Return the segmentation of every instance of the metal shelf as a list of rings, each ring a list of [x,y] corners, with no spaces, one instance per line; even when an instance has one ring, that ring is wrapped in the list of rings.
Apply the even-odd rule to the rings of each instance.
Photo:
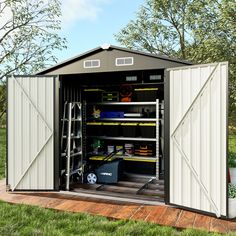
[[[100,102],[98,103],[88,103],[88,105],[156,105],[156,102]]]
[[[134,82],[129,84],[133,86],[136,85],[138,85],[143,86],[145,83],[146,86],[151,85],[164,85],[165,83],[164,81],[154,82],[145,82],[144,84],[144,81],[140,82]],[[109,87],[109,90],[111,85],[105,84],[100,84],[95,86],[97,87],[95,88],[100,88]],[[84,89],[91,88],[91,85],[83,85],[82,88]],[[119,86],[119,84],[114,84],[114,86]]]
[[[139,156],[141,157],[124,157],[123,159],[126,161],[131,161],[146,162],[157,162],[157,159],[152,157],[143,157]]]
[[[138,156],[129,156],[119,155],[115,155],[112,160],[118,158],[125,159],[123,160],[129,161],[133,161],[148,162],[156,162],[157,160],[157,158],[156,157],[152,157]],[[105,156],[93,156],[88,158],[91,160],[100,160],[102,161],[104,157]]]
[[[95,119],[91,118],[93,119],[88,119],[88,121],[129,121],[142,122],[146,121],[146,122],[150,121],[151,122],[156,122],[156,118],[105,118]]]
[[[146,141],[155,142],[156,140],[156,138],[150,138],[134,137],[116,137],[100,136],[86,136],[89,138],[93,138],[107,140],[123,140],[138,141]]]

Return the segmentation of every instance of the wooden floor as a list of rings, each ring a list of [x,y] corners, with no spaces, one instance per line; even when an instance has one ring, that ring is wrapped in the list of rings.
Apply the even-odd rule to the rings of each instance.
[[[136,204],[120,202],[108,200],[100,200],[92,198],[79,197],[75,195],[62,194],[57,192],[24,192],[26,193],[19,192],[9,193],[5,191],[5,180],[0,180],[0,199],[9,203],[35,205],[53,209],[74,212],[85,212],[91,214],[104,216],[113,219],[126,219],[139,220],[156,223],[162,225],[172,226],[178,228],[190,228],[203,229],[210,231],[225,233],[225,232],[236,231],[236,221],[228,221],[215,218],[171,207],[167,206],[160,206]]]
[[[92,194],[109,196],[126,198],[133,199],[137,199],[145,201],[154,201],[159,203],[164,203],[164,182],[163,180],[159,180],[142,178],[138,182],[137,179],[133,181],[123,179],[123,180],[113,184],[95,184],[91,185],[87,184],[79,184],[77,183],[71,186],[73,191],[78,192],[88,193]]]

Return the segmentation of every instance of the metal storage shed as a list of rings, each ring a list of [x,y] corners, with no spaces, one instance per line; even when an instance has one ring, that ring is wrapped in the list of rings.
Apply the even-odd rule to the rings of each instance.
[[[165,203],[224,217],[228,216],[227,184],[227,63],[219,63],[203,65],[192,65],[188,62],[112,46],[97,48],[42,71],[34,76],[13,76],[8,78],[7,144],[7,183],[9,190],[61,190],[61,179],[62,168],[65,164],[60,161],[61,154],[60,140],[62,133],[63,104],[65,101],[80,102],[87,99],[84,91],[94,88],[117,87],[123,84],[134,84],[139,89],[145,85],[150,89],[157,86],[160,91],[159,100],[151,103],[142,102],[143,106],[155,105],[158,111],[159,103],[163,100],[164,111],[162,123],[163,129],[164,148],[163,152],[164,160],[164,171]],[[156,149],[155,170],[159,176],[159,157],[161,146],[159,142],[159,124],[157,120],[155,133],[158,138]],[[144,140],[153,142],[154,139],[132,138],[138,142]],[[122,136],[113,140],[120,141],[131,140]],[[124,106],[128,104],[116,102],[113,107]],[[125,119],[121,120],[133,122],[132,118]],[[141,105],[137,102],[132,102],[134,106]],[[146,117],[139,121],[147,121]],[[81,143],[81,148],[87,144]],[[107,138],[102,137],[106,143]],[[133,111],[137,108],[129,108]],[[149,186],[145,185],[141,190]],[[148,122],[155,120],[151,118]],[[159,118],[159,113],[155,119]],[[141,167],[145,166],[145,161]]]

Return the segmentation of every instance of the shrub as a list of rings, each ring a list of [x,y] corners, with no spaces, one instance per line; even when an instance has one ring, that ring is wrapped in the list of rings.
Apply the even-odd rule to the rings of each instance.
[[[228,197],[231,198],[236,198],[236,186],[230,183],[228,186]]]

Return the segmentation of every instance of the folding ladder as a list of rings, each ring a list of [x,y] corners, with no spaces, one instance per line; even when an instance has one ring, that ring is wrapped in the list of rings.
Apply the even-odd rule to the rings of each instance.
[[[75,173],[77,173],[83,177],[83,167],[82,144],[82,104],[79,102],[65,102],[64,106],[64,110],[62,122],[61,151],[62,149],[61,158],[65,157],[66,159],[66,167],[65,171],[66,179],[66,190],[69,191],[70,189],[70,177]],[[77,161],[77,166],[75,166],[75,162],[74,157],[77,157],[75,156],[80,156],[80,157]],[[64,141],[66,138],[66,145],[64,145]],[[66,128],[65,126],[67,126],[67,130]]]

